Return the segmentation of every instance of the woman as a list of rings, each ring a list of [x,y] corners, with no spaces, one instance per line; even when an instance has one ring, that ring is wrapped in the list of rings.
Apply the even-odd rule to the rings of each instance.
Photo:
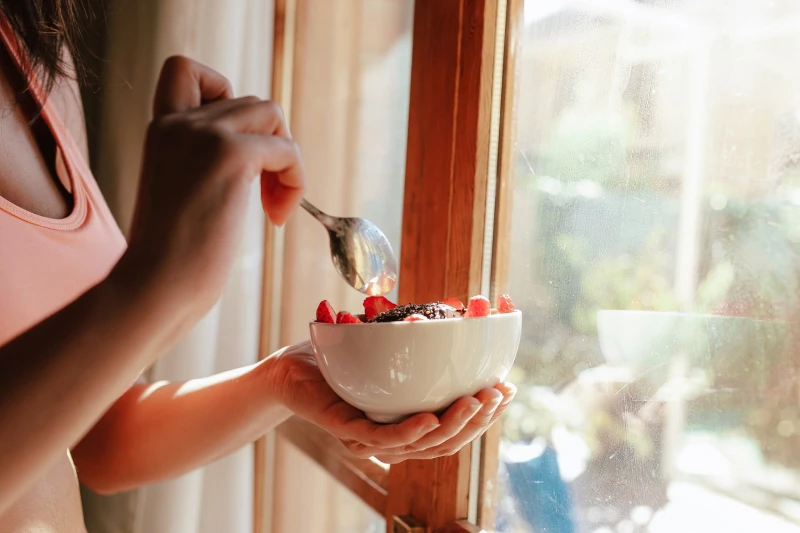
[[[155,95],[154,116],[145,144],[139,193],[130,240],[126,245],[87,167],[85,133],[75,77],[80,29],[76,0],[0,1],[0,28],[2,36],[0,145],[0,452],[0,532],[45,531],[84,532],[77,481],[105,494],[176,476],[213,460],[251,441],[294,413],[326,429],[360,457],[375,456],[386,463],[451,454],[481,434],[500,415],[515,393],[507,383],[457,401],[443,415],[419,414],[397,425],[376,426],[334,394],[316,369],[307,343],[286,348],[250,367],[184,383],[146,384],[136,378],[183,335],[214,303],[222,289],[241,230],[250,180],[261,175],[263,207],[272,223],[284,224],[302,197],[305,176],[299,154],[277,105],[254,97],[234,98],[225,77],[184,57],[171,58],[164,65]]]

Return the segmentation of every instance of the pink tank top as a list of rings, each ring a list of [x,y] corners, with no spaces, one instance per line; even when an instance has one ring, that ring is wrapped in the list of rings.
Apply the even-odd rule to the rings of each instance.
[[[54,137],[58,150],[56,164],[63,181],[67,182],[73,196],[73,209],[65,219],[50,219],[27,211],[0,197],[0,346],[65,306],[105,277],[126,248],[125,240],[106,204],[80,149],[48,101],[39,80],[28,80],[34,97],[42,107],[42,115]],[[21,72],[29,72],[27,59],[20,48],[6,19],[0,13],[0,37]]]

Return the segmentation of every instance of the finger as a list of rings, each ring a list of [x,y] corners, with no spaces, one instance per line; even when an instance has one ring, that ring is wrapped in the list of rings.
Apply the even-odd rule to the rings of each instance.
[[[457,450],[479,437],[491,424],[495,419],[495,415],[506,397],[496,386],[495,388],[485,389],[479,392],[476,396],[482,399],[482,405],[480,410],[464,427],[458,434],[448,441],[438,446],[437,452],[447,454]]]
[[[351,453],[358,457],[367,458],[385,452],[387,447],[392,446],[386,443],[410,442],[439,427],[439,420],[433,415],[429,414],[417,415],[395,425],[376,424],[365,417],[363,412],[343,401],[339,401],[329,407],[325,411],[327,425]]]
[[[451,453],[481,437],[503,413],[514,398],[517,389],[512,383],[502,383],[493,388],[480,391],[476,396],[483,403],[480,412],[469,421],[458,435],[449,441],[440,445],[433,451],[439,455]]]
[[[505,382],[494,386],[495,389],[502,393],[503,399],[501,402],[500,407],[505,407],[509,405],[513,400],[517,392],[516,386],[509,382]]]
[[[232,98],[233,92],[229,80],[215,70],[183,56],[174,56],[167,59],[162,68],[156,90],[153,107],[154,117],[158,117],[198,107],[208,102]]]
[[[426,436],[418,442],[406,447],[404,454],[381,454],[376,458],[390,464],[409,459],[428,459],[453,454],[480,436],[495,420],[494,416],[505,398],[504,394],[495,388],[481,390],[475,397],[481,401],[479,411],[464,423],[459,431],[445,440],[438,442],[433,446],[422,447],[427,438]]]
[[[382,452],[372,453],[380,461],[389,464],[396,464],[408,460],[427,460],[445,456],[453,455],[482,434],[482,430],[476,429],[476,425],[469,423],[459,433],[438,446],[432,447],[426,449],[404,453],[396,454]],[[486,428],[490,425],[489,421],[493,415],[489,414],[489,418],[485,419]],[[473,418],[476,419],[482,415],[478,414]],[[496,406],[490,410],[494,411]]]
[[[475,399],[481,401],[472,403],[481,407],[480,412],[466,422],[456,434],[444,439],[440,430],[433,431],[412,444],[387,450],[373,450],[372,454],[379,460],[388,464],[394,464],[410,459],[429,459],[454,453],[483,434],[502,414],[511,402],[516,394],[516,387],[509,383],[502,383],[491,389],[484,389],[477,394]],[[457,404],[453,404],[441,418],[444,427],[448,413],[456,413]],[[461,401],[471,400],[466,398]]]
[[[208,106],[207,112],[213,114],[220,124],[238,133],[249,133],[269,135],[278,135],[288,138],[292,138],[281,106],[270,100],[263,100],[253,95],[223,102],[219,102],[213,106]]]
[[[437,447],[450,440],[462,432],[467,425],[472,423],[475,417],[479,416],[481,411],[485,405],[491,403],[498,404],[502,398],[502,394],[493,389],[486,389],[481,391],[473,398],[466,398],[463,400],[472,400],[468,403],[465,401],[466,409],[459,413],[457,412],[453,414],[454,423],[448,427],[448,431],[438,431],[421,439],[411,445],[406,447],[405,452],[414,451],[420,451]],[[448,411],[452,410],[456,405],[455,403]],[[444,420],[446,413],[441,417]]]
[[[496,386],[495,388],[503,394],[503,398],[493,415],[491,420],[484,432],[497,420],[499,419],[513,400],[517,392],[517,387],[510,383],[506,382]]]
[[[283,137],[263,135],[239,135],[239,139],[251,146],[251,151],[255,154],[257,167],[251,175],[261,175],[261,198],[263,207],[272,223],[278,225],[284,224],[290,215],[297,207],[302,199],[305,188],[305,175],[298,147],[292,140]]]
[[[451,405],[440,418],[441,426],[428,434],[413,442],[391,450],[384,450],[383,454],[401,455],[438,446],[458,434],[469,421],[479,412],[481,405],[480,400],[472,397],[466,397],[458,400]]]
[[[388,448],[395,447],[396,443],[411,442],[418,439],[425,434],[438,428],[440,424],[438,419],[435,415],[428,413],[417,414],[397,424],[391,425],[378,424],[366,419],[365,414],[340,399],[324,409],[324,415],[331,432],[339,438],[349,451],[360,457],[369,457],[382,453]]]
[[[377,424],[365,418],[351,420],[345,426],[345,431],[350,438],[378,452],[382,452],[389,448],[398,447],[414,442],[426,434],[437,429],[440,425],[439,419],[431,413],[422,413],[413,416],[397,424]]]
[[[283,137],[267,135],[241,135],[232,136],[243,152],[237,152],[248,158],[248,162],[253,165],[252,172],[253,176],[259,175],[265,172],[274,173],[280,176],[280,182],[283,186],[302,189],[305,185],[305,179],[299,152],[295,142]]]
[[[390,465],[398,464],[410,460],[429,460],[437,457],[425,452],[416,452],[412,453],[397,455],[383,455],[379,453],[374,454],[370,457],[373,457],[380,462]]]
[[[262,206],[270,221],[274,224],[278,226],[285,224],[289,217],[299,205],[303,197],[304,191],[304,186],[290,186],[286,184],[287,176],[283,174],[269,173],[263,173],[261,177],[261,196]]]

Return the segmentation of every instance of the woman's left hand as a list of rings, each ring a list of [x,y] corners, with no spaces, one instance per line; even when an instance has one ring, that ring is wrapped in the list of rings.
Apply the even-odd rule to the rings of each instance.
[[[281,350],[272,356],[270,380],[282,403],[297,415],[321,427],[339,439],[351,453],[360,458],[374,457],[382,462],[391,464],[411,459],[427,459],[454,454],[485,432],[500,416],[512,400],[517,389],[509,382],[479,391],[474,397],[465,397],[456,401],[439,417],[430,413],[419,413],[397,424],[377,424],[367,419],[364,413],[342,400],[329,386],[321,374],[314,358],[310,341]]]

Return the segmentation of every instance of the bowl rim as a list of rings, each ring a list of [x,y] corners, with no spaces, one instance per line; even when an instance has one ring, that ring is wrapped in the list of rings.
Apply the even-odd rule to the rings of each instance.
[[[308,323],[311,326],[323,327],[340,326],[357,326],[362,327],[366,326],[371,327],[390,326],[420,324],[436,324],[460,322],[464,320],[475,321],[481,321],[504,316],[522,315],[521,310],[517,309],[508,313],[497,313],[482,317],[472,317],[468,318],[460,317],[410,322],[403,321],[381,322],[348,323],[342,324],[312,321]]]

